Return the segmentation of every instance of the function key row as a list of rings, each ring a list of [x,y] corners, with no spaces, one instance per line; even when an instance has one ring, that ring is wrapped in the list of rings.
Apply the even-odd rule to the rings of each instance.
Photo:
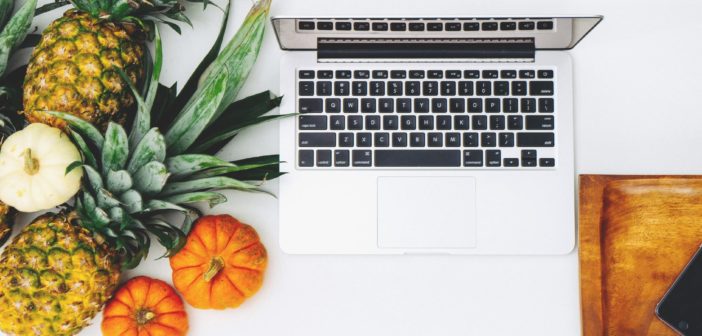
[[[343,149],[331,150],[325,149],[315,150],[306,149],[298,151],[298,166],[303,167],[373,167],[462,167],[538,167],[555,167],[555,158],[541,158],[537,160],[536,156],[526,158],[523,150],[521,158],[508,157],[504,159],[500,150],[447,150],[349,150]]]
[[[421,79],[425,78],[436,79],[460,79],[464,78],[469,79],[495,79],[499,78],[506,79],[532,79],[536,78],[543,79],[549,79],[554,77],[554,71],[544,69],[540,70],[477,70],[408,70],[372,70],[338,70],[334,71],[330,70],[298,70],[298,77],[301,79],[352,79],[367,79],[371,78],[376,79],[385,79],[389,78],[396,79]]]
[[[511,31],[554,30],[554,22],[551,20],[527,21],[509,21],[461,22],[437,22],[401,21],[397,22],[339,21],[310,21],[302,20],[298,22],[298,29],[305,31],[317,30],[322,31],[391,31],[396,32],[401,31],[420,32],[427,31],[431,32],[444,31]]]

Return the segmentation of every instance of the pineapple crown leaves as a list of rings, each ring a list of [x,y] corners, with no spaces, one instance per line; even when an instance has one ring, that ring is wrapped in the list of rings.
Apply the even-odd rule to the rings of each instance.
[[[158,83],[163,60],[158,29],[155,35],[153,65],[145,85],[143,98],[130,83],[130,87],[137,100],[137,113],[129,132],[116,123],[110,123],[104,133],[80,118],[60,112],[46,111],[68,122],[70,135],[82,154],[83,160],[69,166],[66,172],[82,166],[85,172],[82,191],[75,199],[81,225],[99,234],[124,257],[123,267],[134,267],[145,257],[150,243],[149,234],[154,235],[167,250],[166,256],[178,251],[185,242],[185,236],[200,213],[193,205],[205,201],[211,206],[227,201],[221,190],[237,190],[251,192],[264,192],[257,183],[246,182],[275,178],[280,175],[277,154],[229,162],[212,155],[242,129],[280,116],[263,116],[278,105],[281,99],[266,91],[233,103],[224,93],[237,93],[254,62],[262,40],[262,33],[270,0],[260,0],[234,38],[219,54],[230,6],[225,9],[224,21],[220,33],[213,46],[179,94],[175,87],[168,88]],[[183,213],[185,218],[180,225],[172,225],[161,216],[175,212]],[[255,53],[251,55],[240,54],[236,48]],[[179,111],[178,117],[168,118],[172,111]],[[203,76],[207,67],[221,70],[208,72]],[[168,129],[164,135],[160,129]]]
[[[166,25],[180,34],[182,29],[176,22],[186,23],[192,27],[190,19],[184,14],[185,8],[178,0],[103,0],[99,1],[93,0],[55,0],[56,1],[44,5],[37,9],[37,15],[42,14],[67,5],[71,4],[76,8],[86,12],[95,18],[104,19],[115,21],[129,21],[134,22],[141,26],[146,24],[149,32],[153,32],[153,23],[158,22]],[[210,4],[219,7],[210,0],[186,0],[187,2],[203,4],[203,11]]]

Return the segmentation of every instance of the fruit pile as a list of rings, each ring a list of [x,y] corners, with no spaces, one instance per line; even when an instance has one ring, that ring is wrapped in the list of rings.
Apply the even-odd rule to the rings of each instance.
[[[167,87],[158,81],[164,70],[160,26],[180,31],[179,23],[191,24],[185,7],[177,0],[59,0],[37,8],[37,0],[28,0],[15,12],[13,0],[0,0],[0,245],[10,237],[15,212],[45,212],[17,233],[0,255],[0,331],[10,335],[76,335],[105,306],[102,329],[104,335],[186,335],[188,327],[183,301],[174,289],[161,280],[138,276],[120,285],[121,272],[135,267],[147,257],[152,239],[165,247],[173,270],[172,282],[188,304],[201,309],[235,308],[260,289],[267,263],[267,253],[255,230],[228,215],[204,216],[201,204],[212,206],[227,201],[221,190],[263,192],[261,182],[280,176],[277,154],[234,161],[223,160],[214,155],[243,129],[282,116],[266,114],[282,101],[267,91],[239,100],[235,100],[256,59],[261,46],[271,0],[257,0],[236,35],[223,47],[230,5],[220,6],[208,0],[186,0],[222,9],[223,22],[212,47],[184,85]],[[71,5],[69,9],[39,34],[29,34],[34,16]],[[29,63],[8,71],[8,61],[16,50],[34,47]]]

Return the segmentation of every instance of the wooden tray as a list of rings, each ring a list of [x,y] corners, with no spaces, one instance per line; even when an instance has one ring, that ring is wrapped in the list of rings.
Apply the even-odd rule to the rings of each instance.
[[[655,306],[702,243],[702,176],[630,176],[580,175],[579,242],[580,276],[583,334],[587,336],[654,335],[676,335],[655,316]]]

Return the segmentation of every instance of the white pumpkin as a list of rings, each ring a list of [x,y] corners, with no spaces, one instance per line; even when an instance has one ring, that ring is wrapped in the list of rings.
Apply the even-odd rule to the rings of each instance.
[[[82,168],[73,169],[69,174],[65,174],[66,169],[71,163],[82,160],[79,151],[66,134],[57,128],[38,123],[34,123],[11,135],[5,140],[0,149],[0,200],[22,212],[33,212],[53,208],[67,201],[77,193],[81,185]]]

